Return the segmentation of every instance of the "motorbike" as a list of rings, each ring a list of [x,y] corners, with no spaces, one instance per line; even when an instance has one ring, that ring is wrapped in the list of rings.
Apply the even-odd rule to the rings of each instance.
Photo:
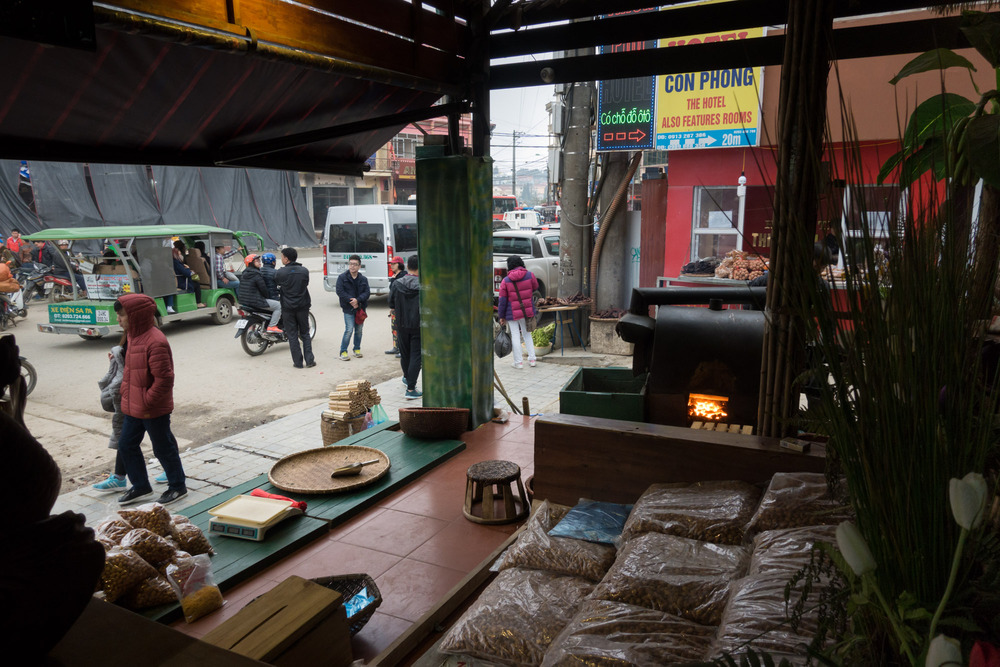
[[[72,299],[73,289],[72,283],[68,277],[53,275],[51,267],[39,263],[27,262],[15,271],[14,277],[22,286],[23,298],[25,303],[29,303],[33,300],[44,299],[53,302],[63,301]]]
[[[26,387],[26,391],[25,395],[29,395],[35,387],[37,380],[37,375],[34,367],[23,356],[19,356],[20,366],[20,374],[24,379]],[[0,398],[7,394],[5,387],[0,387]]]
[[[13,292],[0,293],[0,331],[4,331],[9,326],[16,326],[16,317],[27,317],[27,309],[24,304],[23,293],[23,289]]]
[[[271,312],[259,312],[241,308],[238,312],[241,318],[235,324],[236,333],[234,337],[240,338],[243,350],[250,356],[258,356],[267,350],[272,345],[289,342],[284,332],[276,333],[268,333],[266,330],[271,317]],[[311,311],[308,316],[309,326],[309,338],[314,339],[316,331],[316,321]]]

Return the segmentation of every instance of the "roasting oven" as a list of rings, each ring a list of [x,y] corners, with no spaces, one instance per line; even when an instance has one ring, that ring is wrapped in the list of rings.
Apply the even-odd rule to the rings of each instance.
[[[737,309],[740,304],[764,304],[766,287],[721,287],[691,288],[668,287],[634,289],[630,311],[618,324],[618,331],[623,339],[634,344],[633,373],[649,372],[646,390],[647,422],[675,426],[689,426],[695,421],[733,425],[756,425],[764,327],[764,313],[759,310]]]

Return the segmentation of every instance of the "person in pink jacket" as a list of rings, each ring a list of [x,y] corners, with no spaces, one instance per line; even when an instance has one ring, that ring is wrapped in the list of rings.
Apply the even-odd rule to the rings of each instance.
[[[124,415],[118,447],[125,465],[127,476],[133,485],[118,499],[121,505],[131,504],[150,497],[152,493],[144,458],[140,448],[144,435],[149,434],[154,454],[162,465],[167,478],[168,490],[156,501],[162,504],[173,503],[187,494],[186,481],[176,440],[170,429],[170,417],[174,407],[173,401],[174,369],[170,347],[164,334],[156,327],[155,318],[157,311],[155,301],[145,294],[134,293],[118,297],[114,307],[120,324],[127,334],[124,345],[124,369],[120,392],[121,408]]]
[[[521,340],[523,336],[528,352],[528,365],[534,367],[536,363],[533,341],[527,330],[526,319],[535,316],[532,298],[534,292],[538,290],[538,280],[525,266],[520,256],[513,255],[507,258],[508,273],[501,283],[498,293],[498,312],[501,325],[509,320],[511,332],[513,359],[513,368],[523,368],[523,360],[521,350]]]

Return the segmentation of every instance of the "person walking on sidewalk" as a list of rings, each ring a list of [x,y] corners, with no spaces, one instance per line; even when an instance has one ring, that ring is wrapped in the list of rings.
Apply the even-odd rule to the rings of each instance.
[[[510,328],[512,336],[513,367],[519,369],[523,368],[523,360],[521,350],[521,338],[525,338],[529,366],[534,367],[536,363],[533,341],[527,329],[526,318],[534,316],[532,297],[538,286],[537,279],[525,266],[520,256],[512,255],[507,258],[508,273],[501,283],[499,290],[498,312],[501,326],[508,320],[511,324]]]
[[[344,316],[345,329],[340,348],[340,360],[349,361],[348,348],[352,334],[354,339],[353,350],[353,355],[359,358],[363,356],[361,349],[361,343],[365,313],[370,295],[369,285],[366,277],[360,272],[361,260],[360,255],[354,254],[349,257],[348,270],[339,275],[336,284],[336,290]]]
[[[390,288],[389,299],[389,306],[396,314],[397,340],[400,356],[400,362],[407,388],[405,395],[406,399],[417,399],[422,396],[422,392],[417,391],[415,386],[421,367],[420,309],[419,296],[420,287],[418,273],[418,258],[414,255],[407,259],[407,274],[395,280]]]
[[[131,504],[145,499],[153,495],[140,445],[144,437],[148,432],[155,455],[162,465],[167,478],[168,488],[157,501],[165,505],[176,501],[187,494],[184,472],[176,440],[170,429],[170,418],[173,408],[174,369],[170,347],[164,334],[155,326],[156,302],[146,294],[133,293],[120,296],[113,305],[120,324],[126,333],[124,347],[124,367],[121,388],[121,406],[124,416],[119,444],[127,476],[133,485],[118,499],[121,505]]]
[[[303,368],[303,354],[306,368],[316,366],[311,343],[309,322],[308,318],[311,302],[308,290],[309,274],[307,269],[297,262],[297,250],[293,248],[283,248],[281,252],[282,268],[276,271],[275,279],[279,292],[283,315],[283,327],[288,340],[294,368]]]
[[[402,257],[396,256],[390,262],[393,271],[393,275],[389,278],[388,282],[390,291],[395,280],[406,275],[405,263]],[[395,310],[390,308],[389,315],[392,335],[393,345],[391,349],[385,351],[385,354],[393,354],[399,359],[400,355],[397,342],[398,336]]]

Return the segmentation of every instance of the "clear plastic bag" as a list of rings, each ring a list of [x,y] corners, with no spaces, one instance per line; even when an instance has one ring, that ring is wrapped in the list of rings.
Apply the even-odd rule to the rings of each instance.
[[[177,599],[169,582],[162,576],[158,575],[145,580],[120,599],[119,603],[128,609],[139,610],[175,602]]]
[[[646,490],[636,503],[622,533],[622,540],[627,541],[645,532],[659,532],[693,539],[721,544],[742,544],[744,536],[744,528],[756,507],[761,494],[757,487],[743,481],[712,481],[688,484],[684,483],[654,484]]]
[[[163,537],[172,536],[172,519],[170,513],[163,505],[155,502],[141,505],[133,509],[123,509],[118,511],[119,516],[136,528],[145,528]]]
[[[186,622],[190,623],[221,607],[225,603],[220,590],[215,584],[209,556],[202,554],[181,560],[167,567],[166,574],[177,598],[180,601]]]
[[[580,578],[533,570],[513,568],[501,572],[441,640],[439,650],[446,653],[465,654],[477,658],[513,665],[539,665],[547,649],[555,637],[568,623],[585,597],[593,588],[593,583]]]
[[[106,553],[105,564],[101,576],[101,587],[108,602],[113,602],[127,593],[148,578],[157,576],[157,571],[133,550],[117,547]]]
[[[206,554],[213,554],[215,553],[208,539],[200,528],[190,522],[188,518],[181,515],[175,515],[172,517],[174,526],[173,528],[174,536],[178,543],[179,548],[191,555]]]
[[[803,614],[798,630],[794,631],[786,621],[788,614],[783,593],[791,575],[787,572],[775,571],[742,579],[733,583],[733,593],[725,609],[716,639],[706,656],[710,659],[721,656],[723,652],[743,652],[747,647],[771,654],[777,664],[779,658],[787,658],[793,665],[806,664],[804,645],[810,642],[817,629],[817,616],[814,609]],[[816,586],[823,583],[814,581],[814,593]]]
[[[829,489],[824,474],[817,473],[791,472],[793,473],[776,473],[772,478],[758,508],[750,520],[747,529],[748,533],[794,527],[822,525],[835,525],[851,518],[850,509],[842,499],[835,496]]]
[[[372,428],[375,424],[375,422],[371,410],[366,411],[363,424],[365,429]]]
[[[166,539],[147,529],[141,528],[136,528],[123,536],[120,543],[122,547],[131,549],[141,556],[146,562],[155,567],[171,559],[177,549],[166,540]]]
[[[550,535],[554,536],[607,544],[614,544],[620,535],[633,506],[585,499],[580,499],[577,505],[550,531]]]
[[[813,547],[816,542],[836,543],[835,526],[810,526],[767,531],[761,532],[755,537],[747,573],[751,576],[776,571],[784,572],[789,576],[798,571],[809,562]]]
[[[502,556],[499,566],[501,570],[516,567],[548,571],[580,577],[599,582],[615,560],[615,549],[609,545],[592,543],[576,539],[553,537],[548,532],[567,514],[568,508],[553,505],[544,500],[537,508],[518,539]]]
[[[134,529],[131,523],[120,517],[112,516],[101,522],[95,529],[95,536],[99,538],[105,538],[117,545],[126,534]]]
[[[554,641],[544,657],[541,667],[579,667],[583,665],[656,667],[681,662],[692,662],[700,660],[707,650],[715,634],[715,627],[700,625],[688,620],[663,612],[618,602],[602,600],[585,601],[571,621]]]
[[[741,576],[746,567],[749,552],[743,547],[717,544],[657,533],[649,533],[627,542],[611,569],[591,595],[591,599],[602,599],[622,602],[677,615],[703,625],[718,625],[729,594],[731,581]]]

